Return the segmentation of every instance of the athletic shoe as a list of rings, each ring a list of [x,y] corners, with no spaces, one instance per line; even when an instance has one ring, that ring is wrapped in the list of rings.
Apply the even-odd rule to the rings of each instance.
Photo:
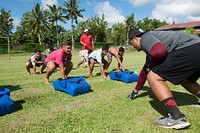
[[[197,107],[200,107],[200,102],[199,102],[195,104]]]
[[[167,128],[179,129],[183,129],[189,127],[191,125],[187,120],[185,116],[182,117],[177,120],[172,119],[171,114],[170,116],[170,113],[168,117],[163,117],[159,119],[154,119],[155,124],[156,124],[162,127]]]

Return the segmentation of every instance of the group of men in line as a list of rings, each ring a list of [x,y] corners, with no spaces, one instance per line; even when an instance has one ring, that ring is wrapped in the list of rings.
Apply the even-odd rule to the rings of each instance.
[[[88,67],[90,72],[89,76],[90,78],[94,77],[92,75],[95,62],[96,63],[98,63],[100,67],[100,73],[103,77],[104,79],[108,79],[105,73],[106,72],[108,72],[108,68],[110,65],[112,61],[112,56],[116,57],[116,58],[118,62],[117,70],[120,71],[120,70],[124,71],[124,67],[122,63],[123,59],[124,52],[124,48],[123,47],[117,48],[112,47],[110,48],[106,45],[102,46],[102,48],[97,50],[93,51],[94,47],[94,43],[92,35],[90,34],[89,33],[88,29],[84,29],[84,34],[82,34],[80,38],[80,42],[82,45],[82,49],[79,53],[80,61],[77,66],[79,69],[79,67],[84,61],[86,62],[86,66]],[[59,67],[60,69],[61,77],[62,79],[66,79],[68,74],[69,74],[73,67],[73,63],[71,62],[72,52],[71,54],[72,46],[71,41],[67,41],[61,44],[61,48],[56,50],[52,51],[51,52],[48,56],[42,55],[40,50],[36,49],[35,54],[31,56],[31,57],[26,64],[26,68],[29,76],[31,74],[30,69],[30,68],[34,68],[33,69],[34,76],[36,73],[36,67],[42,66],[41,71],[42,74],[44,70],[47,66],[46,78],[44,83],[49,84],[49,78],[56,68]],[[107,60],[103,59],[107,54]]]

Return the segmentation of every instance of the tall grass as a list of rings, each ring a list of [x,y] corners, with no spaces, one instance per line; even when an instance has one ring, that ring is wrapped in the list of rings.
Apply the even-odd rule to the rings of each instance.
[[[190,132],[194,133],[200,131],[200,112],[198,107],[193,104],[199,100],[197,98],[189,93],[180,86],[175,86],[170,83],[168,83],[179,106],[181,111],[185,114],[192,125],[189,129],[179,131],[171,129],[166,129],[159,127],[153,123],[153,119],[165,115],[165,112],[162,106],[152,92],[147,83],[139,93],[138,97],[134,100],[127,99],[128,94],[133,90],[136,83],[124,83],[117,81],[109,80],[105,80],[100,76],[95,75],[100,71],[98,65],[95,65],[94,72],[94,78],[92,79],[88,78],[89,72],[83,65],[78,70],[76,67],[79,60],[76,50],[73,53],[73,58],[74,68],[68,76],[86,76],[87,82],[91,85],[93,92],[73,97],[65,93],[54,90],[52,84],[46,85],[44,84],[45,74],[40,75],[40,74],[28,76],[25,67],[25,63],[29,58],[31,54],[21,55],[11,55],[11,60],[8,60],[7,55],[0,55],[0,87],[8,87],[11,91],[11,98],[14,102],[15,109],[13,113],[2,116],[0,116],[0,132],[67,132],[72,133],[76,132],[85,133],[133,133],[142,132],[147,133],[151,132],[155,133],[170,132]],[[124,56],[124,65],[126,69],[133,70],[139,73],[145,60],[145,54],[141,52],[127,50]],[[60,77],[60,73],[58,69],[50,78],[51,83]],[[110,72],[117,67],[117,63],[114,58],[109,70]],[[38,73],[40,68],[37,68]]]

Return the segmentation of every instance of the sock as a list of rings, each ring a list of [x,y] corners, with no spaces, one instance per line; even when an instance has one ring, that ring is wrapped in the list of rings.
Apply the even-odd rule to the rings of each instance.
[[[199,99],[200,97],[200,93],[196,95]]]
[[[184,116],[180,111],[178,108],[177,104],[176,103],[173,98],[174,97],[169,97],[171,98],[168,98],[160,102],[164,105],[164,106],[166,110],[172,117],[172,118],[176,120]]]

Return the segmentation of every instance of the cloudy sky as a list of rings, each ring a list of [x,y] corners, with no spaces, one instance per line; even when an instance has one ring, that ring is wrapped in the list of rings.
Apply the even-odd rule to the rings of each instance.
[[[200,10],[199,6],[200,4],[200,0],[76,0],[80,2],[79,9],[84,9],[87,11],[82,13],[84,17],[84,20],[91,17],[98,16],[100,17],[103,13],[105,15],[105,19],[110,25],[121,22],[124,23],[125,17],[133,13],[135,14],[135,20],[141,20],[146,17],[159,19],[161,20],[165,20],[170,23],[174,22],[178,23],[196,21],[200,21]],[[64,0],[0,0],[0,7],[4,8],[6,11],[11,10],[11,14],[14,19],[15,26],[19,24],[24,13],[31,10],[35,3],[39,3],[45,10],[47,4],[50,5],[55,4],[64,7]],[[65,28],[69,30],[70,26],[65,24]],[[81,18],[79,21],[83,21]]]

